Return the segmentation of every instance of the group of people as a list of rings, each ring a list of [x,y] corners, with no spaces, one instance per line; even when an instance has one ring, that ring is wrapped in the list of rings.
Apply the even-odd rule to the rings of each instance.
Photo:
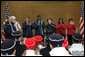
[[[25,21],[22,24],[22,30],[23,30],[21,33],[21,28],[20,24],[16,21],[16,17],[15,16],[11,16],[6,20],[8,20],[4,26],[4,30],[6,39],[9,39],[7,40],[3,42],[2,41],[1,47],[1,51],[2,55],[13,55],[20,56],[24,54],[25,51],[25,55],[23,56],[27,55],[25,56],[38,56],[36,55],[41,56],[73,56],[71,55],[76,56],[83,56],[84,54],[84,47],[81,42],[83,37],[79,33],[75,33],[76,27],[74,23],[72,18],[71,17],[68,21],[70,22],[66,25],[68,26],[65,25],[63,18],[59,18],[57,25],[53,24],[52,21],[54,21],[50,18],[47,19],[47,23],[49,24],[45,25],[45,22],[42,20],[40,14],[39,16],[38,14],[37,19],[33,24],[30,20],[30,17],[26,17]],[[65,46],[63,46],[65,38],[67,38],[65,37],[68,36],[68,41],[70,48],[67,47],[66,49]],[[45,45],[46,43],[47,45],[45,48],[44,44],[43,45],[45,38],[43,37],[46,37],[46,41]],[[33,33],[33,29],[35,29],[35,36],[32,35],[34,35]],[[66,34],[65,31],[66,33],[66,27],[67,29],[67,35]],[[35,52],[40,52],[36,54],[35,53]],[[40,41],[39,43],[37,42]],[[33,49],[36,48],[38,49]],[[36,37],[37,36],[39,37]]]

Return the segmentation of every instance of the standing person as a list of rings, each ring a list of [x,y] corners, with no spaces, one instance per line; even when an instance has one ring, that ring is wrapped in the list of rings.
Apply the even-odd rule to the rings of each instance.
[[[84,56],[84,47],[81,42],[83,37],[81,37],[83,36],[78,33],[75,33],[72,35],[73,43],[71,46],[71,48],[69,48],[69,50],[73,56]]]
[[[21,30],[21,26],[20,26],[19,22],[16,21],[16,17],[14,16],[12,16],[12,24],[13,22],[15,29],[16,27],[16,31],[20,31]]]
[[[13,39],[12,35],[10,34],[15,31],[16,31],[16,27],[15,29],[14,24],[12,21],[13,17],[11,15],[7,20],[6,24],[4,26],[5,38],[8,39]]]
[[[35,33],[35,35],[41,35],[43,38],[43,43],[44,41],[44,32],[45,24],[43,20],[42,21],[40,14],[39,16],[38,14],[37,19],[34,23]]]
[[[58,24],[56,26],[57,34],[59,34],[63,36],[64,36],[65,39],[65,32],[66,26],[63,20],[63,18],[59,18]]]
[[[76,29],[76,27],[73,21],[73,19],[69,19],[69,23],[67,25],[67,33],[69,45],[72,45],[72,34],[74,34]]]
[[[2,43],[1,44],[1,56],[15,56],[16,50],[16,41],[15,41],[11,39],[7,40]]]
[[[33,31],[32,33],[33,25],[30,21],[30,17],[26,17],[25,21],[22,25],[23,31],[23,35],[24,39],[26,36],[26,38],[31,37],[33,37]]]
[[[46,35],[50,35],[54,33],[56,33],[56,28],[55,24],[52,23],[52,19],[50,18],[47,19],[48,24],[46,26]]]

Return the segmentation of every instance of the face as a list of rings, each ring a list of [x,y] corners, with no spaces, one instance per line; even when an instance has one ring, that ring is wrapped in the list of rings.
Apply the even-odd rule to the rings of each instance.
[[[60,20],[60,23],[62,23],[62,20]]]
[[[26,18],[26,21],[29,21],[29,18]]]
[[[70,24],[74,22],[72,21],[71,19]]]
[[[42,19],[40,18],[42,17],[37,17],[38,20]]]
[[[12,22],[12,20],[10,16],[8,20],[10,22]]]
[[[48,22],[50,24],[53,22],[49,19]]]

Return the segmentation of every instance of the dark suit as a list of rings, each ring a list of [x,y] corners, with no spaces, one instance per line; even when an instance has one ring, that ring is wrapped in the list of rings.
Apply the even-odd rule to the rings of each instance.
[[[29,38],[27,37],[33,37],[33,31],[32,33],[33,25],[34,24],[30,25],[26,25],[26,23],[25,21],[22,25],[23,31],[23,37]]]
[[[44,42],[44,32],[45,24],[43,20],[37,20],[34,22],[35,34],[36,35],[41,35],[43,38],[42,42],[43,40]],[[39,26],[38,24],[39,22]]]

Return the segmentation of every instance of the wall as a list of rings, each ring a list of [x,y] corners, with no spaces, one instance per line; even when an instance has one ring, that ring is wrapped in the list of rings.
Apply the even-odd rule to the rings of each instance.
[[[79,23],[81,10],[81,1],[8,1],[9,11],[10,15],[12,15],[16,16],[17,19],[16,19],[20,24],[21,26],[22,24],[22,23],[25,19],[26,16],[30,16],[31,17],[31,21],[34,22],[35,21],[38,14],[39,14],[43,17],[42,18],[45,22],[47,24],[46,22],[47,18],[51,17],[53,19],[53,23],[55,23],[56,24],[58,19],[61,17],[63,17],[66,25],[68,23],[68,19],[71,18],[73,18],[75,23],[77,27],[79,27]],[[3,23],[4,15],[5,11],[4,13],[5,9],[5,1],[1,1],[1,30],[3,28],[2,23]]]

